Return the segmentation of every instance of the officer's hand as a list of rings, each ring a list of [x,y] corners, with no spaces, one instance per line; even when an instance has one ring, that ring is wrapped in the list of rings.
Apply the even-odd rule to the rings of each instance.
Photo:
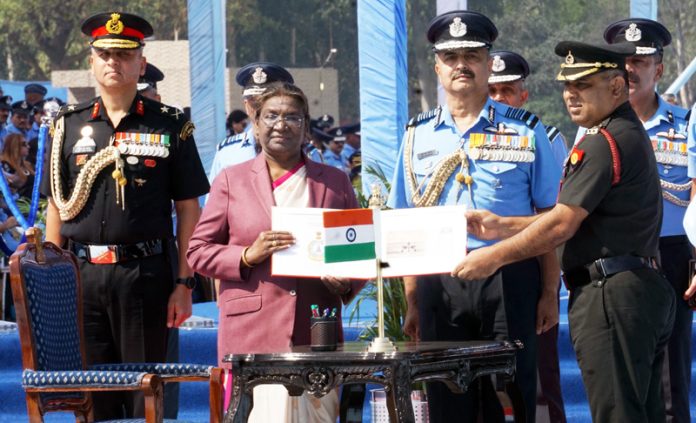
[[[469,233],[477,238],[484,240],[494,240],[503,238],[501,230],[500,216],[486,210],[472,210],[466,212],[467,225],[467,229]]]
[[[688,301],[691,297],[696,295],[696,274],[693,278],[689,287],[685,292],[684,295],[684,300]]]
[[[412,341],[416,342],[420,342],[419,321],[419,316],[417,307],[412,306],[408,306],[404,321],[403,327],[403,331]]]
[[[191,292],[192,290],[181,284],[177,284],[169,298],[167,312],[167,328],[177,328],[187,319],[192,315],[192,297]]]
[[[339,278],[331,276],[322,276],[321,280],[329,291],[333,294],[340,296],[347,295],[350,291],[352,286],[351,284],[351,280],[347,278]]]
[[[548,292],[550,293],[543,292],[539,300],[537,306],[536,329],[537,336],[547,331],[556,325],[559,321],[558,296],[557,292]]]
[[[477,280],[484,279],[493,274],[501,267],[498,261],[498,257],[494,254],[492,249],[488,247],[483,247],[468,253],[464,260],[459,263],[451,273],[451,276],[466,280]]]
[[[253,266],[261,263],[267,259],[274,252],[286,249],[295,244],[295,238],[290,232],[284,231],[276,231],[270,230],[261,232],[257,238],[248,249],[245,256],[248,263]]]

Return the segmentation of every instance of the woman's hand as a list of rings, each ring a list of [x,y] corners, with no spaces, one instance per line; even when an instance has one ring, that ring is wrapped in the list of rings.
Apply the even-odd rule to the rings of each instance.
[[[339,296],[343,296],[348,294],[351,290],[351,280],[347,278],[339,278],[331,276],[322,276],[321,280],[329,291],[334,294]]]
[[[245,251],[245,259],[247,263],[253,266],[261,263],[264,261],[275,252],[286,249],[295,244],[295,238],[290,232],[284,231],[276,231],[270,230],[261,232],[255,241]]]

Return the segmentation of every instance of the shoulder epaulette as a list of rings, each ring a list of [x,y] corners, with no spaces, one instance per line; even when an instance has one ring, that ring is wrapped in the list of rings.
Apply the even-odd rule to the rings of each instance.
[[[142,101],[144,105],[148,110],[158,114],[169,118],[179,122],[184,123],[185,119],[184,112],[180,109],[176,107],[172,106],[144,97],[141,97]]]
[[[244,137],[245,139],[246,132],[228,136],[222,141],[218,144],[217,149],[218,151],[226,147],[237,143],[243,141]]]
[[[518,120],[524,122],[529,128],[534,129],[539,122],[539,118],[532,113],[526,110],[512,107],[508,107],[507,111],[506,111],[504,116],[508,118]]]
[[[430,111],[423,112],[412,118],[410,120],[407,125],[407,127],[413,127],[417,126],[421,123],[429,120],[435,117],[439,117],[442,109],[440,105],[437,108],[429,110]]]
[[[550,141],[553,141],[554,139],[561,132],[555,126],[549,125],[545,127],[546,131],[546,134]]]
[[[688,122],[691,111],[691,110],[686,109],[678,106],[672,105],[671,110],[670,110],[673,114],[675,118],[684,120]]]
[[[97,100],[97,97],[86,102],[75,104],[68,104],[60,107],[60,108],[55,118],[76,112],[82,111],[86,109],[91,108]]]

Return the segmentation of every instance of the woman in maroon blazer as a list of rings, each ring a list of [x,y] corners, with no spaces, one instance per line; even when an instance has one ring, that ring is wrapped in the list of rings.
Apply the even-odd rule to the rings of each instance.
[[[271,275],[270,257],[274,252],[293,246],[294,240],[292,233],[271,230],[271,207],[275,205],[291,207],[315,207],[341,209],[358,207],[353,189],[346,175],[340,170],[306,159],[301,150],[308,130],[308,104],[303,92],[291,84],[280,83],[270,86],[258,99],[254,125],[255,136],[263,151],[255,159],[224,169],[214,180],[206,206],[190,240],[187,258],[192,268],[203,275],[220,279],[218,353],[219,363],[227,353],[245,353],[283,351],[294,345],[310,344],[310,305],[339,309],[338,322],[342,303],[350,300],[361,287],[362,283],[330,277],[309,278],[275,277]]]
[[[220,280],[219,308],[218,361],[222,367],[222,357],[229,353],[242,353],[283,351],[294,345],[310,344],[310,306],[314,304],[337,309],[339,323],[342,303],[348,302],[361,287],[363,283],[329,277],[312,278],[275,277],[271,275],[270,257],[274,252],[293,246],[294,240],[292,233],[271,230],[271,206],[347,209],[358,207],[353,189],[346,175],[339,170],[307,159],[302,152],[309,120],[307,99],[300,89],[287,83],[278,83],[269,87],[258,99],[254,125],[255,136],[263,151],[254,159],[225,169],[213,180],[208,201],[190,240],[187,254],[188,262],[196,272]],[[262,408],[255,395],[256,408]]]

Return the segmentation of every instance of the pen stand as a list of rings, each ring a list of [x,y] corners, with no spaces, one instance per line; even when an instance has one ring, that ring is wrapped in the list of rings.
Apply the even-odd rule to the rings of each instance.
[[[311,341],[311,349],[314,351],[334,351],[337,347],[337,318],[335,317],[325,316],[327,317],[311,317],[310,333]]]

